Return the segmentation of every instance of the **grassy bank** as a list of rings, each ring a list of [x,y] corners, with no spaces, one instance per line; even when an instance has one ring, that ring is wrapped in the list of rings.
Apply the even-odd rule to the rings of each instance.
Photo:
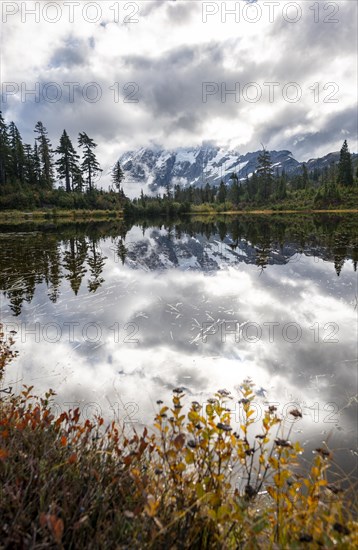
[[[333,453],[327,448],[317,448],[312,462],[304,462],[302,446],[289,440],[291,430],[285,433],[284,423],[272,406],[266,410],[259,431],[255,435],[253,418],[255,393],[251,381],[242,383],[239,401],[242,415],[241,425],[234,432],[227,406],[234,397],[224,390],[219,390],[203,409],[199,403],[193,402],[184,413],[186,399],[181,388],[174,389],[172,404],[168,406],[158,399],[158,410],[152,430],[139,433],[126,431],[123,426],[113,423],[106,426],[102,418],[82,421],[78,410],[70,410],[57,417],[51,409],[52,391],[39,398],[34,396],[33,387],[25,387],[18,396],[9,388],[0,387],[0,548],[159,548],[248,548],[301,548],[308,544],[310,548],[354,548],[358,543],[356,512],[353,503],[338,483],[330,484],[327,479]],[[12,343],[0,334],[0,379],[13,358]],[[291,419],[300,421],[300,410],[290,410]]]
[[[253,201],[249,202],[242,201],[238,205],[234,205],[228,201],[220,204],[214,203],[206,203],[198,205],[192,205],[190,210],[194,213],[241,213],[250,213],[254,214],[259,213],[298,213],[337,212],[358,212],[358,188],[354,187],[348,189],[344,187],[339,187],[339,199],[317,199],[317,194],[312,190],[309,191],[305,190],[289,191],[285,199],[277,200],[269,200],[263,203]]]
[[[12,224],[35,221],[36,223],[43,222],[47,222],[60,223],[64,221],[104,221],[110,219],[123,219],[123,210],[88,210],[80,209],[76,210],[56,209],[43,209],[41,210],[26,211],[12,210],[0,211],[0,223],[5,224]]]
[[[46,224],[47,223],[59,224],[72,221],[79,222],[94,222],[114,220],[119,220],[123,221],[124,217],[123,211],[95,210],[51,210],[19,211],[15,210],[7,211],[0,211],[0,224],[5,225],[18,225],[26,223]],[[358,214],[358,208],[320,209],[295,210],[259,209],[251,209],[242,210],[238,209],[222,210],[218,210],[209,206],[197,208],[194,206],[185,214],[196,216],[247,215],[302,214],[336,213],[341,214],[347,213]],[[166,216],[166,211],[156,215]]]
[[[299,209],[295,210],[293,209],[289,210],[279,209],[281,210],[269,209],[263,209],[241,210],[231,210],[217,211],[211,208],[205,209],[197,209],[193,208],[191,212],[193,214],[201,215],[202,214],[215,215],[219,214],[228,215],[255,215],[288,214],[301,214],[299,215],[308,214],[331,213],[331,214],[338,213],[358,213],[358,208],[347,209],[343,208],[337,209],[309,209],[305,210]]]

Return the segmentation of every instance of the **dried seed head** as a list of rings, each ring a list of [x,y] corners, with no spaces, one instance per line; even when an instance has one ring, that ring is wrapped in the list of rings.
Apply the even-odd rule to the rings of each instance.
[[[245,405],[250,403],[250,399],[244,398],[243,398],[237,402],[241,403],[239,404]]]
[[[232,430],[232,427],[227,424],[219,423],[217,424],[217,428],[222,430],[226,432],[228,432]]]
[[[291,443],[290,442],[290,441],[278,438],[274,440],[277,446],[282,447],[289,448],[293,448]]]
[[[292,409],[294,410],[289,411],[289,415],[290,414],[296,418],[302,418],[302,413],[297,409]]]
[[[316,451],[315,452],[319,454],[324,458],[331,458],[332,456],[331,452],[330,452],[327,450],[322,448],[318,448],[314,450]]]
[[[257,493],[255,489],[250,485],[246,485],[245,488],[245,496],[249,498],[253,498]]]
[[[210,404],[217,404],[218,402],[217,400],[213,398],[210,398],[206,401]]]
[[[230,395],[230,392],[228,390],[224,389],[221,389],[217,391],[218,394],[224,397],[226,397]]]
[[[345,535],[349,535],[351,531],[345,526],[337,522],[333,524],[333,529],[339,533]]]
[[[300,536],[299,541],[300,542],[308,542],[308,543],[313,541],[313,537],[311,535],[307,534],[304,534]]]

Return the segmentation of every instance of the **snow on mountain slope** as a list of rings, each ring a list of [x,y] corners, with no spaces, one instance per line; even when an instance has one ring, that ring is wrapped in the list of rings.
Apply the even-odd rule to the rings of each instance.
[[[119,159],[125,175],[125,181],[137,184],[139,189],[143,187],[146,191],[160,192],[168,185],[178,184],[182,186],[193,185],[201,187],[207,183],[217,186],[222,178],[226,183],[234,171],[242,181],[257,169],[257,162],[260,151],[252,152],[241,155],[236,151],[228,150],[204,142],[202,146],[175,149],[169,150],[158,148],[141,148],[135,151],[129,151],[123,154]],[[288,174],[295,174],[301,172],[302,163],[294,159],[291,152],[287,150],[270,151],[271,159],[275,172],[282,173],[282,169]],[[322,158],[309,160],[307,166],[309,171],[315,168],[323,168],[333,162],[338,162],[339,153],[331,153]]]

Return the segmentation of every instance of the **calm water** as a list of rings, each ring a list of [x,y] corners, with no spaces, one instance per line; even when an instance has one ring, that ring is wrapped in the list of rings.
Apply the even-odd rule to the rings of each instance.
[[[249,377],[257,384],[259,419],[267,403],[275,403],[284,417],[293,406],[301,408],[304,419],[294,424],[292,438],[298,438],[310,449],[326,442],[336,450],[335,459],[347,472],[356,464],[357,364],[357,306],[358,216],[277,216],[273,217],[246,217],[181,221],[159,225],[149,221],[132,226],[113,222],[40,227],[26,225],[15,228],[0,226],[0,264],[1,320],[8,330],[17,330],[16,347],[21,354],[8,370],[6,383],[18,389],[22,383],[33,384],[40,393],[50,387],[57,392],[56,407],[80,406],[84,415],[90,416],[97,412],[109,417],[115,415],[135,427],[150,422],[156,410],[156,399],[168,399],[174,386],[183,386],[190,398],[203,402],[217,389],[226,388],[236,394],[241,381]],[[233,402],[233,422],[241,420]]]

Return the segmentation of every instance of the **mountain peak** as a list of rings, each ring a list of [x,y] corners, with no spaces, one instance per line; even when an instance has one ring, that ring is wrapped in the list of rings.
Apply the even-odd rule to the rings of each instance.
[[[211,141],[206,141],[201,145],[171,149],[165,149],[159,146],[142,147],[135,151],[128,151],[119,158],[127,181],[138,183],[138,187],[146,187],[149,192],[157,193],[168,185],[178,184],[182,186],[192,185],[201,187],[207,184],[218,185],[222,179],[227,183],[234,171],[242,181],[256,170],[258,158],[262,150],[247,153],[243,155],[236,151],[220,147]],[[303,164],[295,159],[290,150],[269,150],[274,171],[280,174],[284,170],[286,174],[295,174],[300,172]],[[306,163],[309,170],[327,166],[339,160],[339,153],[334,152],[319,159],[311,159]]]

